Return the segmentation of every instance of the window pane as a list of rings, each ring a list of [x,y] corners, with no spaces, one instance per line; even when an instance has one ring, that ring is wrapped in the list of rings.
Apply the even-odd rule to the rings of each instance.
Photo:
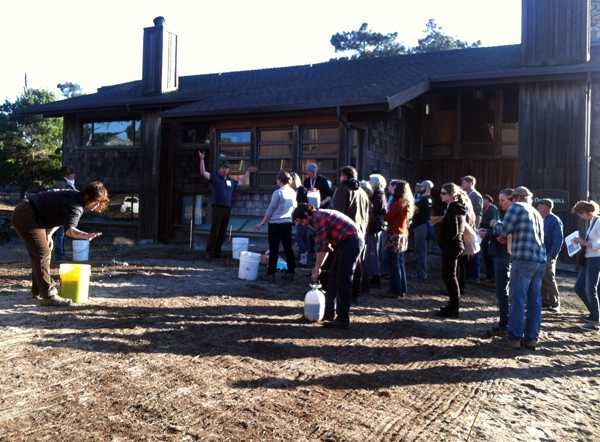
[[[207,144],[206,142],[209,137],[208,128],[209,127],[201,125],[195,124],[184,124],[182,132],[182,142],[185,144]]]
[[[425,118],[424,145],[428,146],[433,145],[453,145],[456,137],[456,123],[457,113],[454,111],[435,111]]]
[[[302,155],[305,156],[337,156],[339,152],[339,144],[306,144],[302,146]]]
[[[258,174],[257,177],[257,185],[262,186],[271,186],[275,187],[276,183],[276,174],[274,173],[272,174]]]
[[[140,199],[139,194],[114,194],[110,196],[110,201],[106,211],[102,212],[101,214],[89,213],[84,215],[87,220],[117,220],[121,221],[138,219],[140,211]]]
[[[479,89],[465,91],[462,96],[462,134],[464,143],[488,143],[492,144],[494,140],[495,116],[495,92],[487,92]]]
[[[317,143],[337,143],[339,140],[339,130],[336,128],[304,128],[302,131],[302,144]]]
[[[244,174],[247,168],[250,164],[251,163],[247,160],[228,160],[228,163],[230,167],[230,175],[240,176]]]
[[[132,121],[115,121],[111,122],[94,122],[94,145],[104,145],[108,146],[115,145],[123,145],[121,146],[133,145],[134,132],[133,123]]]
[[[224,155],[226,159],[238,157],[250,157],[251,149],[250,145],[239,145],[233,144],[231,145],[221,145],[221,151],[222,155]]]
[[[259,160],[259,165],[258,167],[259,171],[273,171],[277,172],[282,169],[291,169],[292,165],[291,159],[269,159],[267,160]]]
[[[181,197],[181,209],[180,224],[189,225],[193,215],[194,219],[193,220],[194,225],[198,226],[202,224],[206,218],[206,211],[205,196],[200,194],[196,195],[185,195]]]
[[[251,132],[246,131],[244,132],[222,132],[220,135],[220,144],[251,144]]]
[[[82,126],[82,145],[85,146],[91,146],[93,142],[93,123],[83,123]]]
[[[134,122],[135,130],[134,145],[138,146],[141,145],[141,120],[135,120]]]
[[[259,149],[259,157],[266,158],[264,157],[287,158],[292,158],[292,145],[261,145]]]
[[[260,133],[260,137],[261,143],[281,143],[283,144],[292,143],[293,139],[293,134],[291,130],[262,130]]]

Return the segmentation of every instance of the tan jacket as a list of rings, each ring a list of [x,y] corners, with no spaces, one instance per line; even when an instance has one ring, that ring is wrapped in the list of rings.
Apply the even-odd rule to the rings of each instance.
[[[332,201],[332,209],[340,211],[352,219],[358,227],[360,233],[364,236],[366,232],[369,220],[369,213],[370,201],[368,195],[360,187],[357,180],[351,179],[338,186],[334,193]]]

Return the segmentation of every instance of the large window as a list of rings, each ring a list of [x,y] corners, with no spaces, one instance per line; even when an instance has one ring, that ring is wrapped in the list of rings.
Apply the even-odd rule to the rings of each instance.
[[[338,128],[303,128],[301,138],[301,151],[302,171],[305,171],[308,163],[316,163],[319,168],[319,174],[323,175],[335,182],[338,170],[339,148],[339,132]]]
[[[463,156],[481,156],[490,157],[495,155],[495,140],[496,94],[494,90],[487,90],[477,88],[464,91],[461,98],[462,110],[462,140]]]
[[[260,130],[258,144],[258,173],[257,184],[261,186],[273,186],[277,172],[282,169],[290,170],[293,166],[294,139],[292,129],[279,129],[277,130]]]
[[[448,157],[453,155],[453,147],[456,141],[457,113],[457,95],[453,92],[447,93],[438,93],[430,95],[425,105],[424,131],[423,136],[423,154],[425,158],[438,157]]]
[[[204,224],[207,219],[207,213],[206,196],[198,194],[196,195],[184,195],[181,199],[181,206],[180,223],[187,226],[193,223],[194,226],[198,226]]]
[[[82,124],[82,145],[90,147],[100,147],[113,146],[117,147],[126,146],[141,146],[141,120],[121,120],[119,121],[101,121],[87,122]]]
[[[252,145],[252,136],[250,131],[225,131],[219,133],[219,153],[218,162],[225,161],[229,163],[231,170],[230,174],[233,179],[239,179],[246,171],[247,167],[251,165]]]
[[[502,157],[518,157],[518,113],[519,103],[518,88],[506,88],[503,92],[503,105],[501,133],[502,145]]]
[[[85,220],[102,222],[107,221],[127,221],[138,220],[140,213],[140,195],[136,193],[131,193],[127,194],[111,194],[109,204],[106,210],[99,214],[90,212],[85,214],[84,216]]]

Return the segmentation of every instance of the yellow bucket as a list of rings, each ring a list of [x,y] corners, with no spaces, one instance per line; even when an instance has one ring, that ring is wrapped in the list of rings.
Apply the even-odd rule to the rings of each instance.
[[[71,299],[74,303],[84,303],[88,300],[89,286],[91,270],[91,266],[84,264],[76,264],[66,263],[64,264],[60,264],[59,273],[61,282],[60,291],[60,297]]]

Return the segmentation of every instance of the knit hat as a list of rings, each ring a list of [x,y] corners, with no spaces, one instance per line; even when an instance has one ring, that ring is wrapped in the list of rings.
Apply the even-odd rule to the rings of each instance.
[[[432,189],[434,187],[434,183],[432,181],[428,180],[423,180],[425,181],[418,182],[416,185],[416,186],[424,188]]]
[[[317,164],[313,163],[309,163],[306,168],[307,172],[313,173],[317,173],[318,169],[318,168]]]

